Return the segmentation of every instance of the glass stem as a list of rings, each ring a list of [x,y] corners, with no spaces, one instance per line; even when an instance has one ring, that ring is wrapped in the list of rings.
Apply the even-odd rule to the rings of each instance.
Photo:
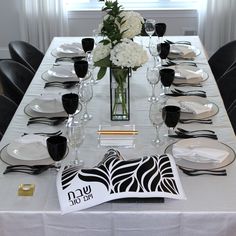
[[[151,84],[152,88],[152,98],[155,98],[155,84]]]
[[[155,143],[160,143],[159,131],[160,127],[161,126],[157,125],[155,126],[156,130],[156,136],[154,140]]]

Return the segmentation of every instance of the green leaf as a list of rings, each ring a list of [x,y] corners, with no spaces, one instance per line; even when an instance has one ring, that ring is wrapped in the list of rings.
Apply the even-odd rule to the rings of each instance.
[[[105,75],[106,73],[107,67],[100,67],[99,71],[97,75],[97,80],[101,80]]]
[[[97,67],[110,67],[111,63],[110,65],[110,57],[108,56],[100,60],[95,62],[94,65]]]

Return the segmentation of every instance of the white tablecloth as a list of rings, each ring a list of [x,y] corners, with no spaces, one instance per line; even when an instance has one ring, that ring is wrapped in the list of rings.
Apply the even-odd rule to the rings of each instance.
[[[164,203],[105,203],[89,209],[61,216],[55,183],[56,177],[55,171],[49,171],[37,176],[16,173],[4,175],[0,174],[0,220],[1,236],[24,235],[41,236],[45,235],[56,236],[62,235],[105,236],[144,235],[193,236],[198,235],[217,236],[236,235],[236,161],[227,168],[227,176],[205,176],[192,177],[179,173],[188,200],[176,200],[166,199]],[[149,103],[146,98],[151,94],[151,87],[148,83],[145,75],[147,64],[132,74],[131,83],[131,121],[122,123],[135,124],[139,134],[136,139],[136,147],[132,149],[119,149],[127,159],[140,157],[144,155],[156,153],[162,154],[167,145],[157,148],[151,145],[151,141],[155,135],[155,131],[148,118]],[[41,79],[41,74],[51,67],[55,59],[50,52],[64,42],[80,42],[81,38],[70,37],[64,38],[55,37],[52,42],[28,90],[0,144],[1,148],[23,133],[36,131],[40,127],[41,131],[52,131],[59,128],[44,126],[26,126],[29,117],[23,113],[24,108],[34,97],[43,93],[66,93],[66,90],[51,88],[43,89],[45,81]],[[93,115],[93,119],[86,124],[86,138],[80,149],[80,156],[85,162],[85,166],[91,167],[97,164],[106,152],[106,148],[98,147],[96,131],[99,124],[111,124],[109,105],[109,83],[108,76],[94,86],[94,96],[88,107],[89,112]],[[181,37],[167,37],[171,41],[180,40],[189,40],[195,46],[201,50],[201,54],[195,60],[204,63],[198,65],[209,74],[209,78],[204,83],[204,88],[207,93],[208,99],[219,105],[219,113],[213,117],[213,125],[194,124],[182,126],[187,129],[208,128],[215,130],[220,140],[236,150],[235,136],[232,129],[211,71],[207,63],[203,48],[197,36]],[[17,197],[17,191],[19,183],[34,183],[36,187],[34,197]],[[6,165],[0,162],[0,172],[2,173]],[[73,157],[69,154],[65,162]],[[151,57],[149,63],[153,63]]]

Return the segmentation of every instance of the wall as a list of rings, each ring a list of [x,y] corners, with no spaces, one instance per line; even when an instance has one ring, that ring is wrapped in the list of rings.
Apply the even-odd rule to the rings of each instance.
[[[18,8],[22,0],[0,0],[1,7],[0,10],[0,58],[9,58],[8,43],[13,40],[20,40],[21,36],[20,33],[19,14]],[[139,12],[146,18],[153,18],[157,21],[167,23],[167,35],[184,35],[184,31],[197,31],[197,15],[196,11],[192,10],[180,10],[176,11],[172,10],[146,10]],[[91,35],[93,29],[97,28],[98,24],[101,20],[101,16],[102,16],[100,11],[85,11],[81,12],[69,12],[69,28],[70,36],[82,36]]]

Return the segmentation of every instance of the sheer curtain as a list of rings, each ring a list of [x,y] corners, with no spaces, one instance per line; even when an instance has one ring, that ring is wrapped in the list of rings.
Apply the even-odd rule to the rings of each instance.
[[[21,3],[20,15],[21,35],[22,40],[26,41],[32,44],[40,49],[45,52],[54,36],[68,36],[68,19],[65,5],[64,4],[64,0],[22,0]]]
[[[228,42],[236,39],[236,16],[235,12],[236,6],[236,0],[201,0],[199,6],[199,35],[210,57],[219,47],[220,47]]]

